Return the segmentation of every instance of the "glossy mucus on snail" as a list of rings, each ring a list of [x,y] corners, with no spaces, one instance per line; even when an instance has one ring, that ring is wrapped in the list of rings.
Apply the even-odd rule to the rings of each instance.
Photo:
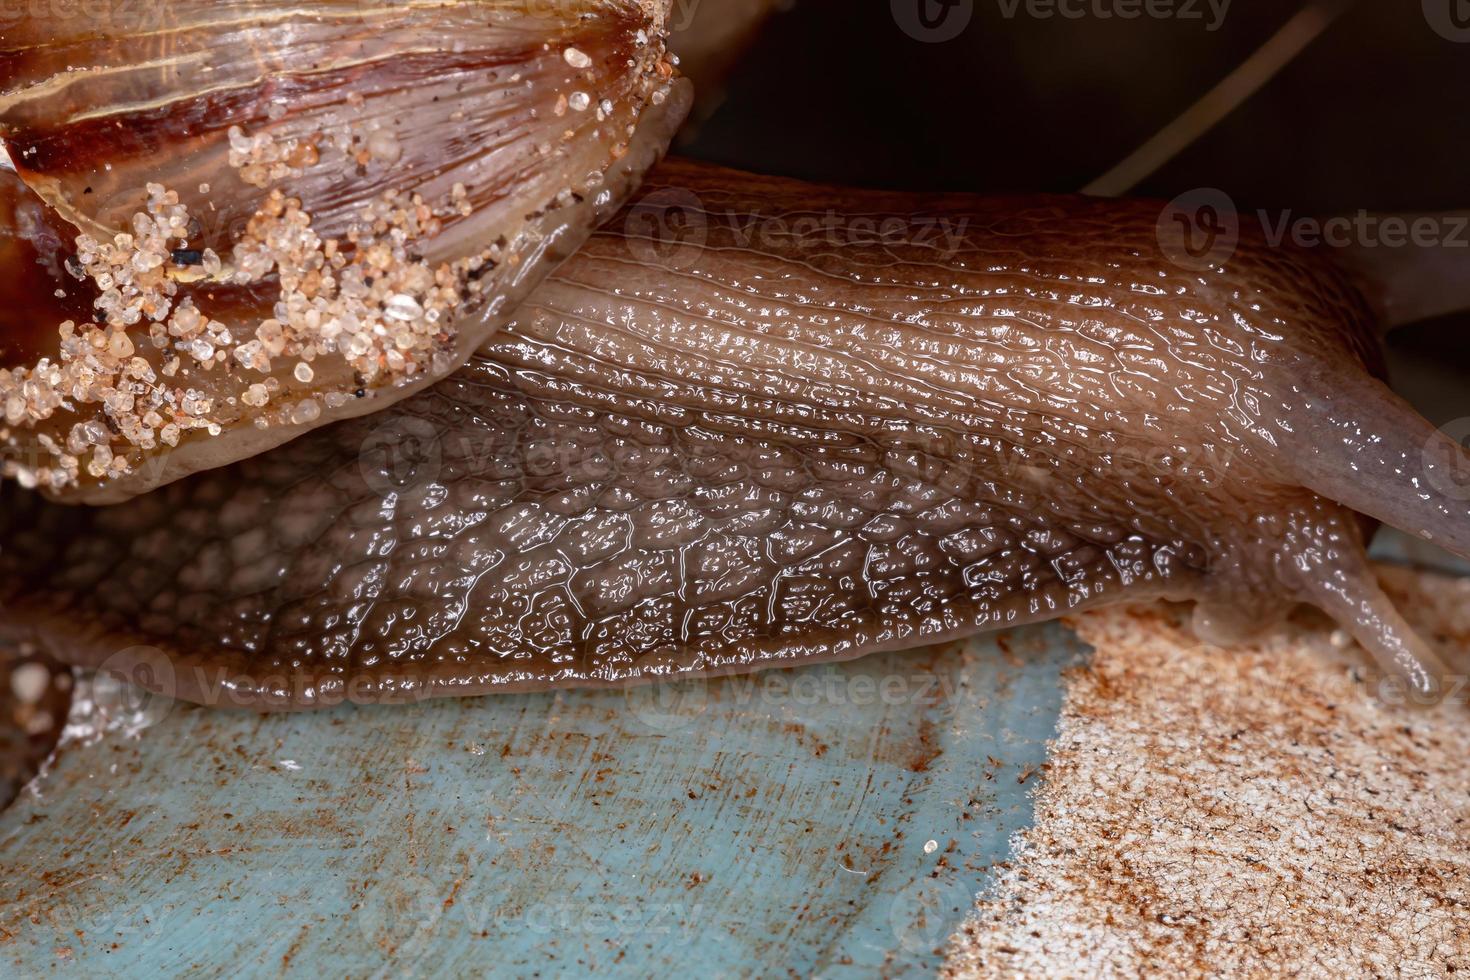
[[[633,202],[538,286],[477,298],[497,307],[463,366],[435,385],[399,386],[374,409],[255,453],[251,443],[136,485],[107,478],[91,499],[167,484],[119,505],[77,510],[7,486],[0,526],[0,628],[37,639],[69,663],[117,666],[116,650],[161,651],[172,672],[171,693],[208,703],[273,708],[595,684],[774,667],[940,641],[1123,599],[1193,599],[1200,632],[1228,644],[1306,601],[1333,616],[1388,668],[1428,695],[1446,669],[1377,587],[1363,553],[1370,517],[1470,554],[1470,514],[1451,473],[1466,456],[1382,385],[1374,307],[1357,282],[1321,256],[1244,236],[1230,255],[1193,268],[1163,247],[1158,203],[1041,196],[910,195],[831,189],[672,160],[658,167]],[[585,53],[576,45],[559,56],[575,69]]]

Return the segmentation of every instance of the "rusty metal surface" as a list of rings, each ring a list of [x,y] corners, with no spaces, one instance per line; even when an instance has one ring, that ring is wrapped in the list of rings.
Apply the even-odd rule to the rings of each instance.
[[[765,675],[609,692],[497,698],[273,716],[222,713],[156,700],[136,706],[133,728],[65,747],[49,772],[0,818],[0,878],[8,895],[0,915],[0,961],[8,975],[37,975],[57,969],[141,973],[369,975],[560,972],[588,969],[637,976],[694,970],[709,974],[932,972],[945,941],[1031,814],[1030,794],[1060,707],[1060,672],[1082,655],[1069,632],[1052,624],[957,645]]]

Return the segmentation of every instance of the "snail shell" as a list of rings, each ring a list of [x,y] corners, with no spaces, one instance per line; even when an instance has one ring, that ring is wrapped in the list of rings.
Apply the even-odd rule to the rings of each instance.
[[[0,17],[7,48],[0,56],[0,130],[19,177],[2,189],[11,213],[34,214],[42,202],[53,215],[9,230],[16,250],[46,257],[53,274],[28,303],[0,315],[0,468],[66,501],[109,502],[269,448],[330,421],[375,411],[457,368],[553,264],[572,252],[660,155],[688,105],[665,48],[664,0],[492,0],[422,3],[170,0],[161,4],[111,5],[102,20],[67,17],[49,9]],[[56,238],[76,241],[57,266]]]

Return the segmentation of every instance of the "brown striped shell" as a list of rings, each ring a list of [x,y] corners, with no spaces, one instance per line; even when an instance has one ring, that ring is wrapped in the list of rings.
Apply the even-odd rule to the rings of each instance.
[[[495,328],[523,294],[613,209],[665,146],[686,106],[665,49],[664,5],[650,0],[589,0],[529,6],[519,0],[398,4],[365,2],[286,3],[174,0],[129,6],[120,23],[25,11],[0,22],[0,133],[25,187],[11,177],[4,193],[13,211],[50,209],[40,241],[16,228],[17,248],[56,257],[55,237],[69,246],[31,302],[0,311],[0,468],[64,500],[111,501],[268,448],[327,422],[379,409],[450,373]]]

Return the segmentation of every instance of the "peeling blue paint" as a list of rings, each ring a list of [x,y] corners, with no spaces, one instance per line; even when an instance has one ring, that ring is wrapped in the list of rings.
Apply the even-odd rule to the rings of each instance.
[[[1054,623],[940,648],[762,675],[605,692],[443,702],[290,716],[229,714],[174,705],[136,740],[117,736],[64,752],[40,789],[0,816],[0,870],[13,898],[0,914],[0,961],[22,976],[68,967],[130,975],[187,970],[203,975],[571,973],[745,975],[793,971],[834,977],[933,972],[942,946],[1031,817],[1031,791],[1061,710],[1061,672],[1085,653],[1071,632]]]

